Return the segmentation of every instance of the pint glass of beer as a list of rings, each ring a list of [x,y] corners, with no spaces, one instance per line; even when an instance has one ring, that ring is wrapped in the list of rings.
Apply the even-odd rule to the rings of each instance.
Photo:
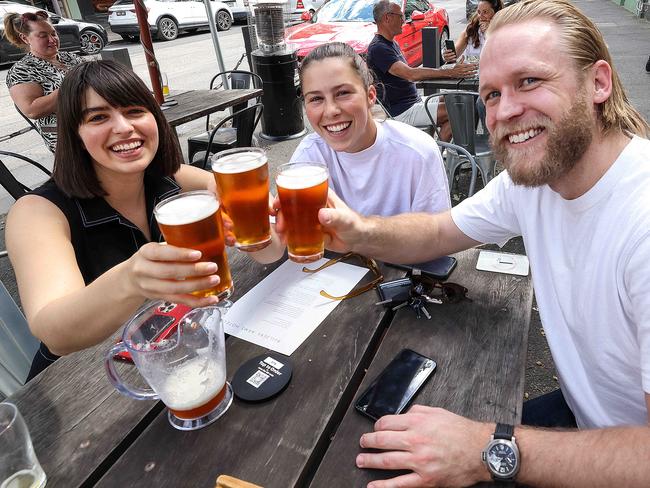
[[[328,173],[327,168],[323,163],[307,162],[295,162],[281,165],[276,178],[276,183],[286,226],[288,254],[290,259],[295,262],[302,263],[312,262],[322,258],[324,251],[324,242],[323,233],[318,218],[318,210],[326,206],[328,189]]]
[[[160,399],[168,408],[168,419],[175,428],[182,430],[194,430],[210,424],[220,417],[229,407],[232,401],[232,390],[226,378],[225,336],[221,317],[222,309],[216,306],[196,308],[183,315],[174,311],[175,304],[159,300],[147,302],[125,325],[121,341],[112,347],[105,357],[105,366],[109,380],[120,393],[136,399]],[[139,388],[126,384],[114,364],[114,358],[123,356],[125,352],[129,353],[140,374],[146,381],[151,389]]]
[[[233,221],[237,248],[243,251],[256,251],[267,247],[271,241],[271,237],[268,208],[269,188],[269,172],[266,154],[262,148],[237,148],[219,152],[212,157],[212,169],[214,173],[219,195],[223,209]]]
[[[202,254],[201,261],[211,261],[217,263],[220,281],[214,288],[193,292],[194,295],[201,297],[216,295],[221,299],[229,298],[233,290],[233,284],[228,264],[225,246],[224,233],[220,207],[219,203],[214,194],[208,191],[193,191],[173,196],[162,201],[154,208],[154,213],[162,233],[167,243],[174,246],[199,250]]]

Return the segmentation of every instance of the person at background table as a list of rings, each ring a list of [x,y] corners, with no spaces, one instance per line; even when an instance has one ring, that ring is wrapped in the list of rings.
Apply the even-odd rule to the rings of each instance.
[[[11,98],[20,111],[35,122],[36,127],[50,151],[55,152],[57,137],[57,121],[56,110],[59,89],[67,72],[73,67],[83,62],[81,58],[73,53],[59,52],[59,40],[57,32],[48,19],[48,14],[44,11],[6,14],[4,20],[5,35],[11,44],[21,49],[28,49],[28,53],[10,68],[6,77],[6,82]]]
[[[153,207],[162,199],[180,192],[215,187],[211,173],[183,164],[179,142],[147,87],[133,72],[118,64],[107,61],[92,61],[76,67],[67,74],[59,93],[59,110],[58,142],[52,179],[15,203],[8,215],[6,233],[7,247],[16,276],[23,308],[33,335],[43,341],[30,370],[30,379],[58,357],[100,343],[115,332],[146,300],[158,298],[195,306],[204,306],[216,302],[216,297],[198,298],[188,294],[218,284],[215,263],[201,261],[200,252],[161,244],[162,236],[153,216]]]
[[[477,10],[466,27],[455,42],[455,48],[456,52],[446,49],[443,50],[443,57],[446,62],[450,63],[454,62],[463,55],[466,61],[469,58],[478,59],[485,42],[485,36],[491,20],[497,12],[503,8],[502,0],[482,0],[478,3]]]
[[[364,214],[388,216],[406,212],[436,212],[448,210],[451,206],[447,177],[440,152],[433,138],[412,126],[393,120],[378,122],[372,117],[371,110],[376,100],[376,90],[366,63],[348,44],[338,42],[322,45],[311,51],[301,64],[300,80],[307,118],[315,132],[305,137],[292,155],[291,161],[317,161],[327,164],[330,177],[330,187],[353,209]]]
[[[394,38],[402,32],[402,26],[405,19],[400,6],[388,0],[378,0],[373,7],[373,16],[378,30],[368,48],[368,64],[380,82],[380,99],[392,118],[410,125],[419,127],[432,125],[426,112],[423,101],[416,88],[415,81],[442,78],[463,78],[473,76],[476,71],[476,65],[459,63],[451,69],[439,69],[422,67],[410,68]],[[451,140],[451,130],[444,102],[434,98],[429,104],[431,114],[440,130],[440,138],[445,141]]]
[[[594,23],[566,0],[525,0],[500,11],[491,22],[481,61],[480,93],[485,102],[494,155],[507,168],[482,190],[449,211],[438,215],[408,214],[387,218],[359,216],[332,194],[330,207],[320,211],[319,219],[332,240],[325,245],[336,252],[353,251],[388,262],[405,263],[422,262],[484,243],[503,244],[513,237],[522,234],[530,263],[540,315],[559,376],[560,390],[524,403],[522,423],[561,429],[513,428],[520,455],[516,482],[539,487],[647,487],[650,479],[650,236],[650,126],[628,101],[604,40]],[[383,417],[360,441],[361,447],[382,451],[360,453],[355,461],[360,468],[403,469],[413,471],[389,481],[371,482],[370,488],[393,486],[467,486],[494,476],[480,456],[495,431],[495,424],[473,421],[439,408],[416,406],[404,415]],[[497,457],[493,463],[511,472]],[[278,218],[277,231],[283,232],[282,218]],[[545,39],[544,49],[539,48],[539,39]]]

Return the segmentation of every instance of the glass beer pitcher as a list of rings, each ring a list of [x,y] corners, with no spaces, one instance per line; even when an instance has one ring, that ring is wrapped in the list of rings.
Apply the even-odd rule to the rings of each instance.
[[[160,399],[169,408],[168,417],[171,425],[180,430],[196,430],[212,423],[225,413],[232,402],[232,390],[226,379],[225,339],[220,308],[215,306],[194,309],[179,319],[164,314],[171,304],[160,300],[149,302],[134,315],[125,326],[121,341],[111,348],[105,358],[105,366],[109,380],[120,393],[136,399]],[[114,360],[116,356],[121,358],[130,357],[152,390],[129,386],[123,382],[115,366]]]

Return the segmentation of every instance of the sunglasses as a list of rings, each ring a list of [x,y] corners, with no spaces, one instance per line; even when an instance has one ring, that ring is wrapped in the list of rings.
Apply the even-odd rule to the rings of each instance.
[[[17,17],[13,20],[15,27],[16,25],[17,30],[22,31],[26,23],[31,21],[32,22],[46,20],[49,18],[48,14],[44,11],[38,11],[36,12],[26,12]]]
[[[330,294],[324,290],[320,290],[320,295],[332,300],[343,300],[358,296],[372,289],[383,280],[383,276],[376,262],[372,259],[353,252],[350,252],[335,258],[331,259],[316,269],[310,269],[306,267],[303,267],[303,272],[312,274],[329,267],[339,262],[345,261],[350,259],[355,258],[362,262],[364,266],[368,268],[374,275],[374,279],[358,288],[353,290],[347,294],[342,296],[335,296]]]

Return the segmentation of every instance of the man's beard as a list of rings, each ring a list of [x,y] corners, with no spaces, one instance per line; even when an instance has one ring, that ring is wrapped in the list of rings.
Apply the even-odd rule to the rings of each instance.
[[[577,163],[584,154],[592,141],[595,122],[588,104],[585,92],[577,93],[576,101],[570,106],[557,124],[553,123],[549,117],[541,116],[534,120],[525,124],[502,125],[489,137],[494,153],[495,159],[501,162],[508,172],[511,179],[515,184],[531,187],[535,187],[550,183],[567,174]],[[531,150],[510,149],[505,135],[519,132],[531,128],[543,128],[547,133],[547,144],[545,152],[536,163],[530,163],[540,156]]]

